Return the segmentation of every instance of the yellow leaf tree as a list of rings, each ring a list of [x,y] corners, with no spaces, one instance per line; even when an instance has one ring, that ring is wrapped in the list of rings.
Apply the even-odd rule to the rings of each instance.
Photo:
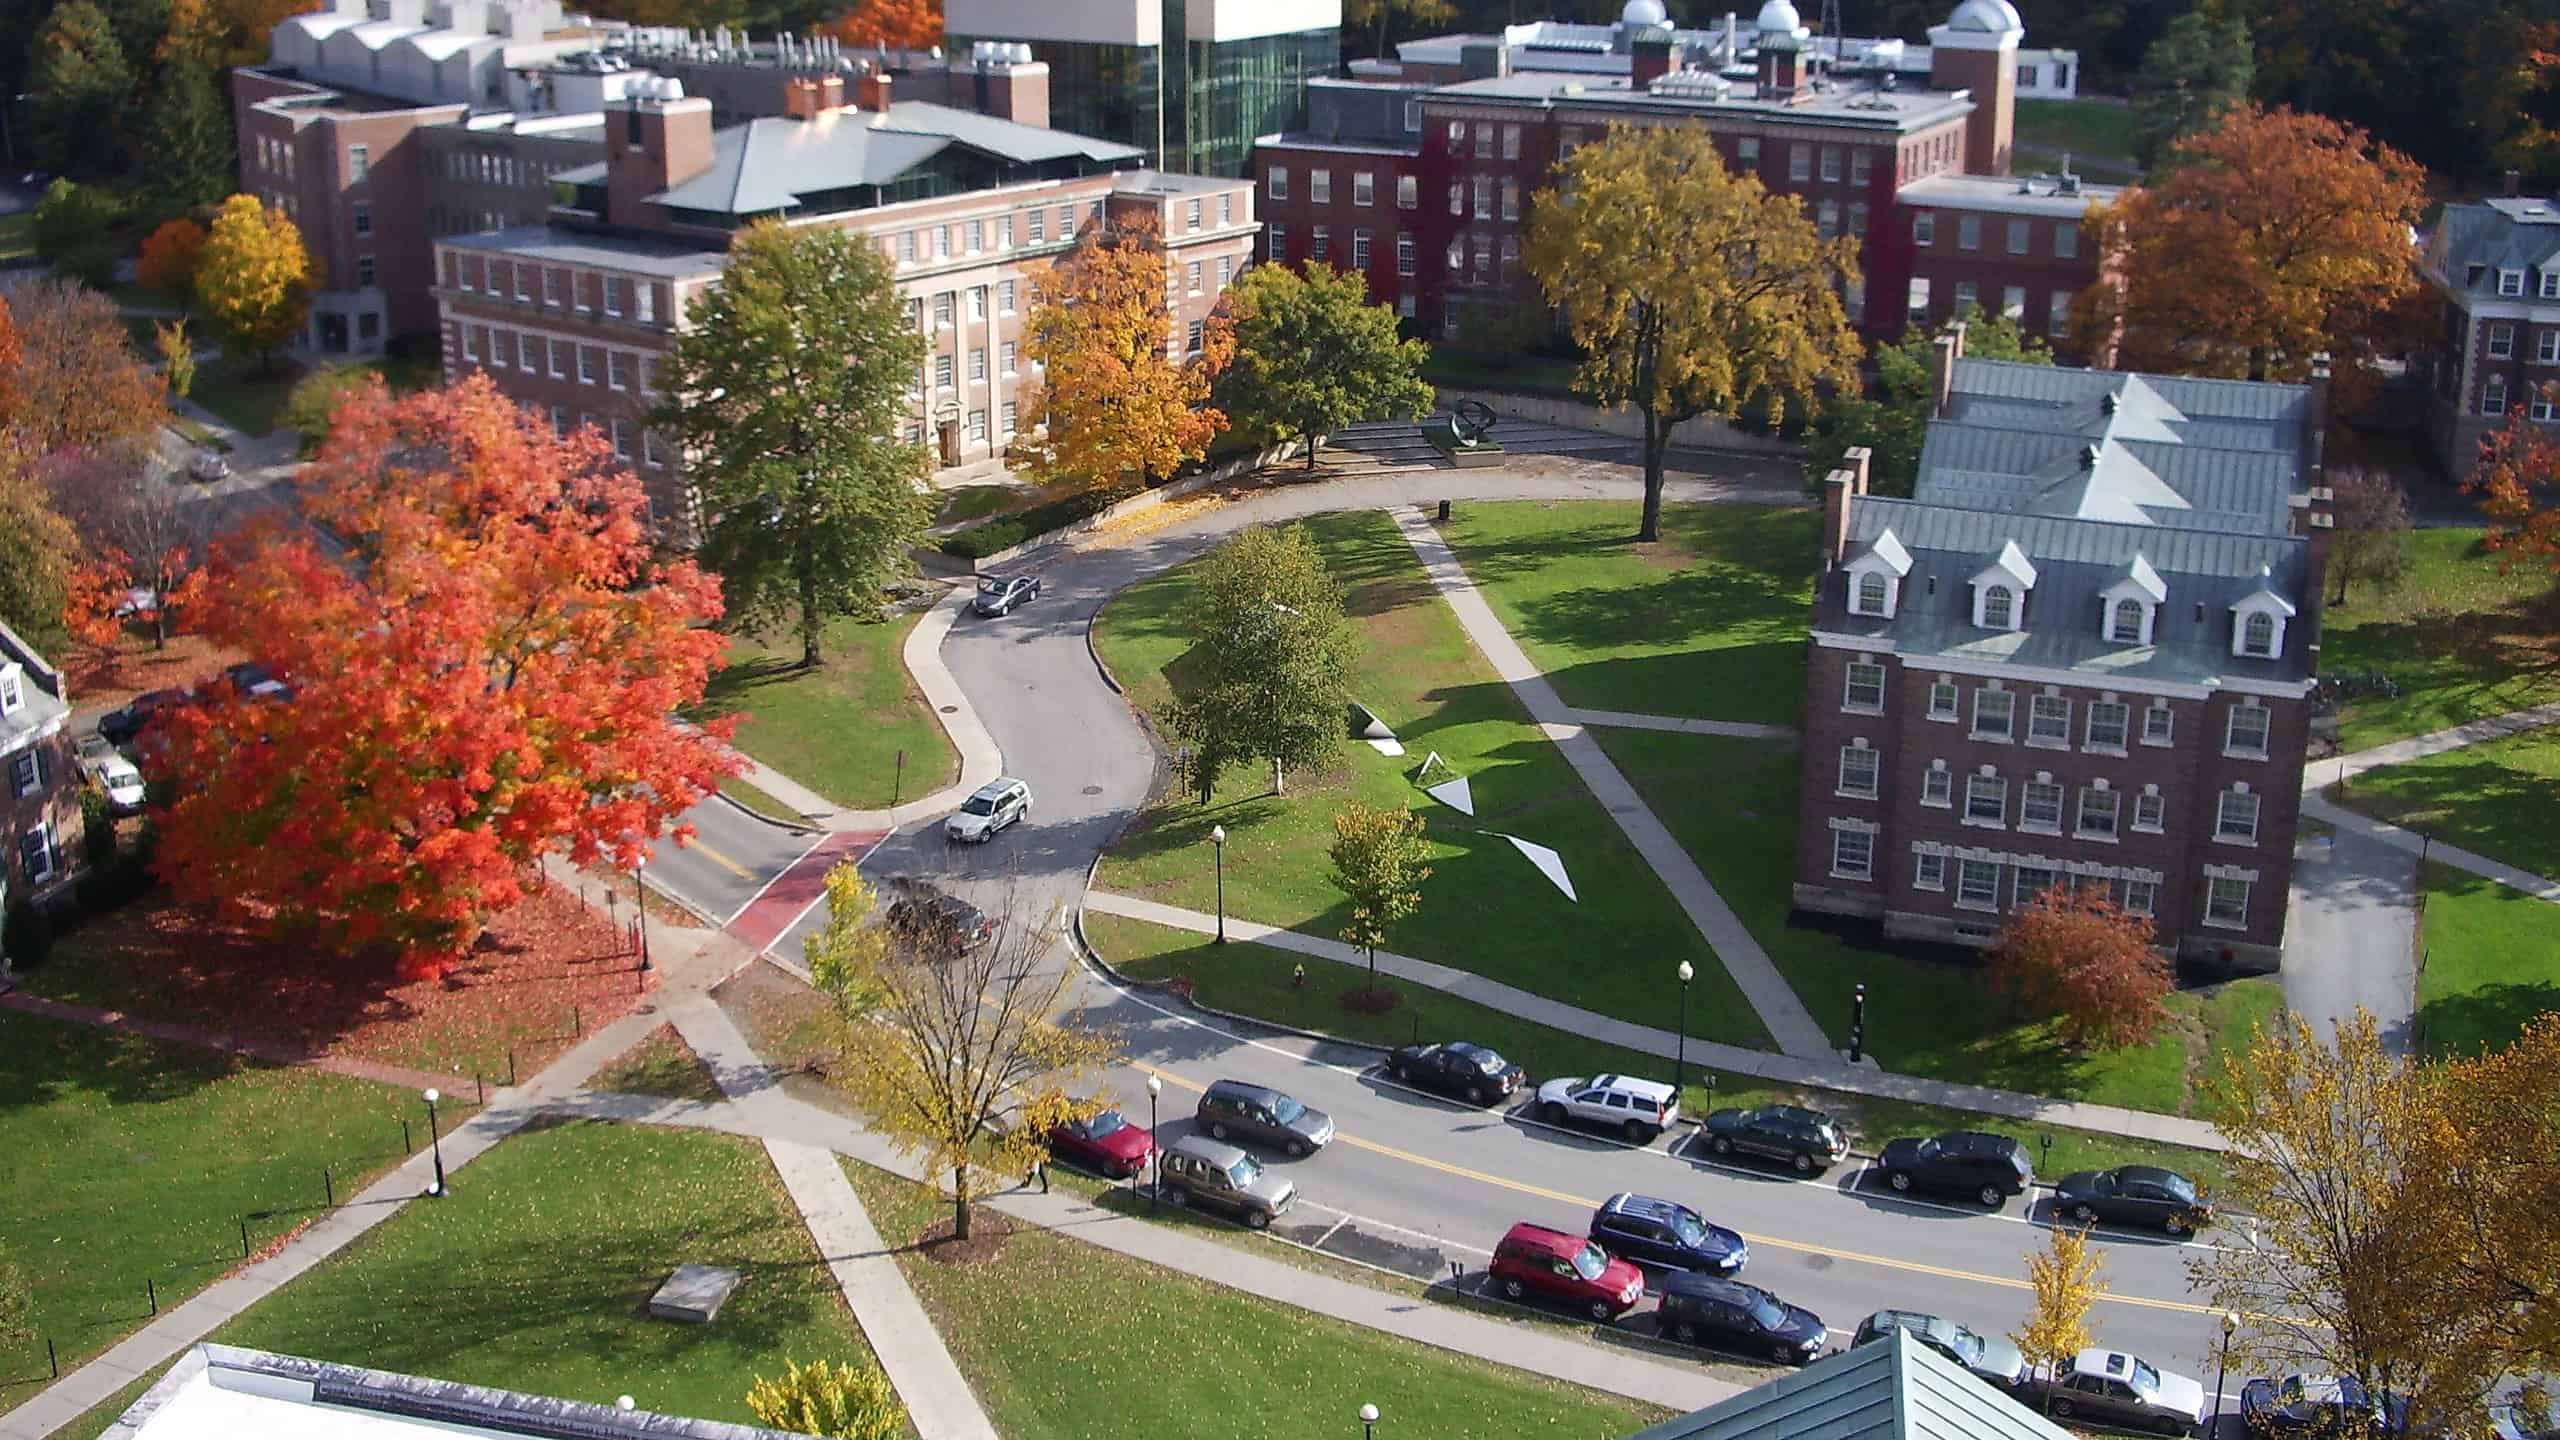
[[[2440,1310],[2468,1318],[2474,1328],[2454,1342],[2479,1363],[2476,1373],[2451,1377],[2443,1387],[2464,1395],[2485,1375],[2547,1374],[2560,1369],[2560,1207],[2553,1200],[2560,1158],[2560,1013],[2543,1012],[2503,1049],[2445,1061],[2418,1118],[2413,1157],[2405,1169],[2417,1193],[2412,1209],[2428,1218],[2430,1255],[2422,1264],[2452,1290]]]
[[[1208,403],[1213,381],[1228,359],[1226,327],[1209,327],[1200,355],[1176,355],[1172,316],[1165,304],[1170,265],[1154,227],[1139,220],[1088,233],[1068,256],[1034,276],[1026,348],[1039,379],[1026,397],[1025,414],[1045,421],[1045,432],[1016,440],[1013,452],[1041,482],[1111,491],[1133,490],[1168,478],[1182,465],[1202,458],[1211,439],[1226,427],[1226,417]]]
[[[2048,1248],[2027,1257],[2028,1277],[2033,1300],[2029,1319],[2009,1336],[2030,1367],[2042,1367],[2049,1380],[2092,1340],[2087,1314],[2108,1288],[2099,1275],[2104,1256],[2091,1246],[2089,1228],[2057,1225],[2050,1228]],[[2067,1402],[2054,1402],[2055,1414],[2068,1414]]]
[[[842,1061],[831,1074],[884,1138],[950,1181],[954,1239],[970,1238],[973,1204],[991,1187],[990,1174],[1009,1184],[1046,1156],[1046,1133],[1054,1124],[1097,1108],[1074,1093],[1118,1058],[1116,1037],[1062,1010],[1075,972],[1050,960],[1059,934],[1046,915],[1014,904],[989,938],[965,945],[929,926],[905,935],[872,917],[876,899],[854,865],[847,862],[826,877],[829,919],[806,945],[814,979],[842,1021]]]
[[[295,223],[278,207],[264,206],[251,194],[234,194],[218,208],[196,268],[196,294],[209,321],[234,355],[256,355],[263,369],[271,368],[273,353],[299,333],[307,316],[312,264]]]
[[[806,1366],[786,1358],[786,1371],[778,1378],[758,1377],[744,1400],[749,1412],[763,1426],[837,1440],[899,1440],[910,1432],[906,1410],[884,1373],[877,1367],[818,1361]]]
[[[1798,197],[1769,194],[1755,177],[1728,173],[1702,126],[1613,126],[1603,140],[1577,148],[1558,170],[1559,184],[1534,196],[1525,255],[1528,268],[1586,355],[1574,387],[1604,407],[1631,405],[1643,415],[1644,503],[1639,540],[1659,540],[1665,452],[1673,426],[1700,415],[1732,417],[1748,406],[1764,410],[1774,425],[1793,407],[1810,410],[1824,385],[1854,392],[1860,348],[1839,294],[1859,277],[1854,238],[1822,239]]]

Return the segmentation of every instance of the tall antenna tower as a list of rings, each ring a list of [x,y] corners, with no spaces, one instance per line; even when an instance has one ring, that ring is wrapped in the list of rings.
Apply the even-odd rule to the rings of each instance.
[[[1831,57],[1830,69],[1836,71],[1842,57],[1842,35],[1841,0],[1823,0],[1820,23],[1823,39],[1828,43]]]

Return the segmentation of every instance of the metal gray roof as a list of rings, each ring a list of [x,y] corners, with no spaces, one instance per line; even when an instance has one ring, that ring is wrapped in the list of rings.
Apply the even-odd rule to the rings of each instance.
[[[672,279],[685,279],[717,275],[726,267],[726,253],[692,245],[635,236],[564,230],[541,226],[525,226],[490,232],[436,238],[436,245],[451,249],[489,252],[553,264],[589,266]]]
[[[30,644],[4,624],[0,622],[0,667],[13,662],[23,667],[22,705],[16,711],[0,716],[0,754],[15,752],[31,739],[59,728],[66,720],[70,710],[65,679]]]
[[[712,166],[650,198],[672,208],[724,214],[759,214],[796,207],[804,195],[891,184],[954,144],[1015,164],[1031,165],[1075,158],[1106,165],[1140,158],[1139,148],[921,101],[894,101],[886,113],[843,109],[810,121],[791,118],[761,118],[715,133]]]
[[[1443,85],[1424,92],[1426,103],[1488,102],[1538,105],[1597,105],[1638,114],[1681,113],[1703,115],[1727,114],[1758,119],[1782,118],[1791,122],[1906,131],[1971,113],[1975,103],[1962,92],[1849,88],[1788,100],[1760,97],[1756,82],[1736,79],[1721,96],[1709,87],[1712,78],[1683,72],[1679,79],[1637,91],[1626,77],[1607,78],[1542,71],[1528,71]]]
[[[2070,1440],[2067,1433],[1898,1329],[1889,1337],[1834,1355],[1710,1407],[1643,1430],[1628,1440]]]
[[[1903,205],[1982,211],[2013,215],[2040,215],[2071,218],[2084,216],[2093,203],[2118,199],[2125,187],[2081,182],[2067,193],[2050,179],[2023,177],[2014,178],[1943,174],[1912,181],[1897,191],[1897,200]]]
[[[2504,269],[2528,271],[2524,296],[2509,299],[2533,299],[2538,293],[2538,279],[2529,272],[2560,263],[2560,201],[2519,197],[2503,197],[2484,202],[2448,205],[2428,242],[2426,264],[2439,280],[2454,291],[2488,299],[2497,298],[2497,271]],[[2483,267],[2476,283],[2470,278],[2469,266]]]

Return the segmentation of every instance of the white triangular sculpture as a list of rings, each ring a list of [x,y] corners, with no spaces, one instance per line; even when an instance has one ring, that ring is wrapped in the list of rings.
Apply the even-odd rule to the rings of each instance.
[[[1435,751],[1428,753],[1424,762],[1417,770],[1414,777],[1417,783],[1425,776],[1427,776],[1435,765],[1448,768],[1447,762]]]
[[[1471,789],[1467,778],[1460,776],[1436,786],[1425,787],[1425,794],[1471,817],[1475,814],[1472,802]]]
[[[1394,757],[1400,757],[1405,754],[1404,748],[1384,722],[1365,706],[1358,706],[1362,714],[1368,717],[1366,725],[1362,727],[1359,737],[1383,755]]]
[[[1406,752],[1400,742],[1391,736],[1384,738],[1369,738],[1365,741],[1383,755],[1393,757],[1402,757]]]
[[[1568,876],[1559,853],[1553,849],[1506,834],[1502,836],[1535,865],[1569,899],[1578,903],[1578,896]]]

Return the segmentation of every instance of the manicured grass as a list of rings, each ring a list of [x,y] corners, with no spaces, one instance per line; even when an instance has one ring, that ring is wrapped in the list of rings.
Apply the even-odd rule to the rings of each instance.
[[[2355,775],[2338,796],[2358,810],[2544,876],[2560,875],[2560,728],[2547,728],[2495,739]]]
[[[2430,1055],[2463,1055],[2510,1045],[2527,1021],[2560,1008],[2560,949],[2550,940],[2555,911],[2549,902],[2440,863],[2429,862],[2422,873],[2424,962],[2419,976],[2417,1025],[2420,1042]]]
[[[449,1200],[415,1204],[216,1334],[225,1343],[608,1405],[628,1392],[644,1410],[750,1423],[742,1399],[758,1374],[779,1373],[785,1358],[865,1361],[869,1350],[807,1231],[758,1144],[706,1133],[587,1122],[537,1126],[512,1137],[455,1177]],[[746,1277],[712,1325],[692,1325],[649,1318],[646,1301],[677,1264],[689,1262],[737,1268]]]
[[[2342,749],[2359,750],[2560,698],[2560,654],[2552,640],[2560,631],[2560,595],[2547,568],[2529,556],[2502,572],[2502,558],[2481,548],[2478,529],[2424,529],[2411,536],[2412,568],[2402,585],[2388,592],[2356,587],[2347,603],[2329,605],[2324,612],[2322,669],[2326,673],[2381,671],[2398,683],[2399,697],[2352,700],[2343,715],[2340,734]]]
[[[1799,717],[1818,514],[1799,508],[1718,505],[1666,506],[1661,543],[1636,544],[1639,504],[1583,501],[1462,504],[1444,533],[1506,627],[1569,705],[1793,726]]]
[[[2125,178],[2139,174],[2133,113],[2128,106],[2091,99],[2058,100],[2021,99],[2015,103],[2015,146],[2024,158],[2013,167],[2021,173],[2057,169],[2067,151],[2073,171],[2095,178]]]
[[[945,492],[934,520],[938,524],[955,524],[980,519],[1005,509],[1024,498],[1024,492],[1008,485],[986,484],[965,486]]]
[[[0,262],[20,261],[34,257],[36,252],[33,234],[33,209],[29,208],[0,215]]]
[[[737,639],[729,649],[729,667],[714,676],[694,719],[740,714],[746,717],[733,740],[737,747],[839,804],[855,808],[886,808],[895,792],[912,799],[946,785],[956,773],[956,755],[904,668],[901,650],[920,614],[870,624],[848,616],[829,623],[822,639],[827,663],[812,671],[799,668],[800,645],[795,635]],[[897,783],[897,755],[905,756],[903,786]]]
[[[1358,983],[1356,970],[1250,943],[1213,944],[1207,937],[1131,919],[1088,912],[1083,925],[1097,951],[1133,980],[1187,978],[1201,1004],[1383,1046],[1430,1040],[1466,1039],[1492,1047],[1527,1069],[1533,1079],[1618,1072],[1668,1080],[1672,1062],[1533,1023],[1441,992],[1405,985],[1405,1003],[1385,1017],[1347,1011],[1338,997]],[[2130,1163],[2162,1163],[2199,1178],[2219,1178],[2222,1164],[2216,1154],[2099,1133],[2041,1126],[1971,1112],[1812,1088],[1761,1084],[1739,1076],[1718,1076],[1692,1061],[1682,1103],[1693,1117],[1717,1106],[1791,1102],[1826,1110],[1843,1120],[1857,1149],[1870,1152],[1892,1135],[1966,1128],[2014,1134],[2033,1147],[2041,1135],[2052,1134],[2052,1173]],[[1311,977],[1302,990],[1289,983],[1293,968],[1304,961]]]
[[[279,360],[270,374],[260,374],[255,362],[238,362],[225,358],[200,366],[188,398],[247,437],[262,437],[276,429],[298,372],[291,363]]]
[[[589,1089],[709,1102],[719,1102],[724,1096],[713,1073],[671,1025],[662,1025],[604,1067],[587,1083]]]
[[[0,1250],[32,1274],[37,1343],[0,1350],[0,1410],[13,1406],[42,1388],[44,1335],[52,1338],[65,1370],[148,1321],[147,1279],[166,1308],[242,1263],[239,1221],[247,1216],[251,1245],[264,1245],[322,1213],[326,1166],[342,1200],[403,1156],[401,1119],[425,1141],[424,1110],[410,1092],[312,1070],[240,1064],[216,1052],[154,1042],[90,1027],[0,1011],[0,1177],[0,1212],[9,1216]]]
[[[1285,796],[1271,796],[1269,773],[1252,765],[1231,771],[1210,806],[1182,793],[1165,796],[1103,863],[1100,885],[1206,911],[1218,902],[1211,827],[1224,825],[1226,902],[1233,913],[1309,934],[1338,934],[1348,906],[1329,878],[1333,817],[1347,800],[1416,806],[1428,819],[1433,858],[1419,913],[1396,927],[1389,947],[1627,1018],[1658,1018],[1661,979],[1685,957],[1697,966],[1698,1034],[1742,1045],[1766,1045],[1761,1026],[1700,936],[1552,744],[1537,732],[1428,583],[1409,545],[1387,517],[1373,512],[1326,516],[1308,524],[1347,600],[1366,647],[1354,673],[1354,693],[1401,736],[1408,755],[1394,760],[1353,742],[1330,773],[1290,777]],[[1096,641],[1139,706],[1159,711],[1186,663],[1193,571],[1181,567],[1127,590],[1105,609]],[[1469,780],[1478,814],[1472,819],[1429,799],[1409,777],[1430,753]],[[1558,849],[1580,896],[1569,902],[1496,831]]]
[[[906,1182],[849,1162],[846,1170],[998,1431],[1012,1440],[1090,1440],[1096,1436],[1216,1434],[1241,1440],[1326,1433],[1347,1423],[1362,1403],[1373,1404],[1402,1432],[1440,1437],[1613,1437],[1667,1418],[1666,1412],[1311,1314],[1043,1231],[1022,1229],[983,1263],[948,1265],[908,1247],[946,1211],[936,1196]]]
[[[1769,742],[1639,731],[1594,731],[1620,769],[1645,793],[1679,798],[1657,811],[1772,958],[1836,1045],[1846,1046],[1854,984],[1865,983],[1868,996],[1866,1047],[1887,1070],[2165,1113],[2195,1114],[2191,1082],[2217,1039],[2246,1036],[2250,1021],[2272,1015],[2281,999],[2274,981],[2250,980],[2171,998],[2172,1022],[2150,1043],[2112,1052],[2083,1053],[2060,1044],[2049,1022],[2022,1022],[1989,992],[1979,968],[1958,961],[1965,951],[1886,950],[1863,925],[1818,926],[1790,914],[1797,821],[1798,754]]]
[[[776,819],[789,820],[800,818],[802,811],[741,777],[729,776],[721,779],[719,786],[720,791],[759,813]]]
[[[1423,377],[1436,387],[1521,393],[1563,398],[1576,398],[1571,385],[1580,363],[1572,359],[1521,352],[1492,355],[1453,349],[1435,348],[1423,366]]]

